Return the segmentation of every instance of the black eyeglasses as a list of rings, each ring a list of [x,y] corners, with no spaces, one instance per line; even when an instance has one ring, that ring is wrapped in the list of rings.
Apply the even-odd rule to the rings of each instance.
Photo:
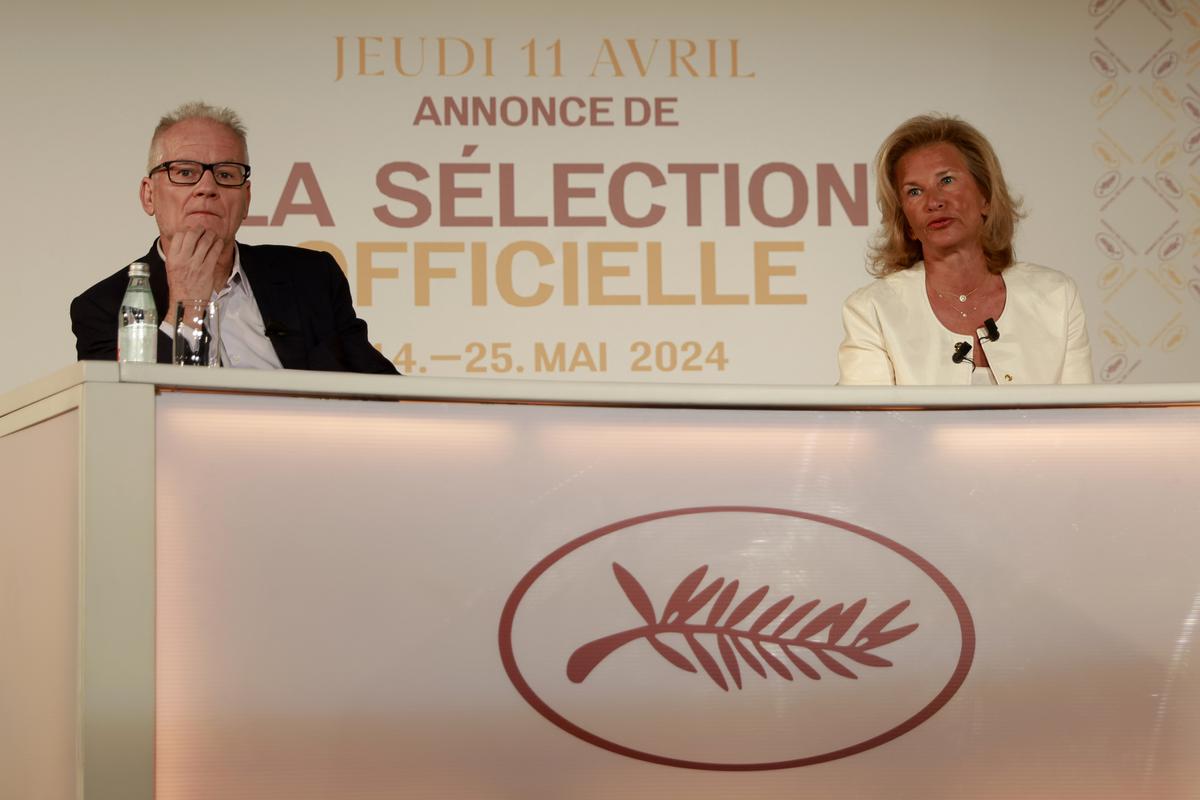
[[[185,160],[165,161],[151,169],[147,176],[152,176],[158,172],[165,171],[170,182],[179,185],[194,185],[200,182],[205,171],[211,171],[215,181],[219,185],[229,187],[238,187],[244,185],[250,176],[251,169],[249,165],[235,162],[222,162],[210,164]]]

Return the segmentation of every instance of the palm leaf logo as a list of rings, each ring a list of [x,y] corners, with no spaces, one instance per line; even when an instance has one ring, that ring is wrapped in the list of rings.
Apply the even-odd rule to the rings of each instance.
[[[823,678],[818,666],[842,678],[857,679],[856,667],[891,668],[892,662],[872,652],[911,634],[919,626],[915,623],[887,629],[911,603],[908,599],[895,604],[861,626],[854,635],[848,635],[867,607],[865,597],[847,605],[839,602],[820,610],[821,600],[809,600],[792,608],[795,597],[790,595],[776,601],[750,618],[763,604],[771,588],[762,585],[735,604],[740,582],[719,577],[701,588],[708,566],[702,565],[681,580],[658,616],[646,591],[629,571],[614,561],[613,571],[618,584],[645,624],[591,641],[577,648],[567,660],[567,678],[581,684],[601,662],[619,648],[643,639],[664,659],[685,672],[698,673],[697,664],[717,686],[728,692],[730,681],[741,690],[743,664],[765,679],[769,669],[783,679],[794,680],[793,671],[814,681]],[[681,637],[693,659],[663,640],[664,636]],[[710,606],[702,621],[693,621],[705,606]],[[716,642],[716,655],[700,638]],[[783,654],[786,661],[767,648],[768,644]]]

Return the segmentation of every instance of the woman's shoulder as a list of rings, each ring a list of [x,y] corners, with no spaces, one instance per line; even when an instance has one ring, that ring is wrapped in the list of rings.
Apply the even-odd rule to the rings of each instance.
[[[885,302],[904,297],[918,289],[924,290],[924,268],[921,262],[911,267],[893,272],[875,279],[854,291],[847,300],[846,304],[874,303]]]
[[[1058,270],[1041,265],[1025,262],[1016,262],[1003,272],[1006,283],[1010,289],[1014,288],[1014,283],[1019,283],[1021,287],[1025,287],[1040,292],[1049,292],[1059,289],[1069,289],[1077,291],[1074,281],[1066,274]]]

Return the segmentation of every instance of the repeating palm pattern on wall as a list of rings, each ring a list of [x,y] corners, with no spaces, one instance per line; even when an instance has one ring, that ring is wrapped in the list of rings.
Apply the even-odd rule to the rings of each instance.
[[[1177,360],[1182,364],[1192,358],[1196,345],[1189,332],[1200,319],[1200,181],[1200,94],[1192,75],[1200,66],[1200,5],[1193,0],[1093,0],[1081,4],[1081,12],[1093,34],[1088,59],[1099,80],[1090,100],[1096,116],[1096,138],[1091,149],[1099,170],[1093,189],[1098,219],[1094,243],[1098,257],[1095,281],[1104,305],[1089,310],[1098,380],[1109,382],[1138,380],[1137,371],[1146,362],[1154,362],[1153,373]]]

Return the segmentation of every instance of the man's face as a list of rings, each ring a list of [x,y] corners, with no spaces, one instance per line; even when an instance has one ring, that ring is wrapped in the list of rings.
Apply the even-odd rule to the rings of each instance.
[[[205,170],[199,183],[189,186],[172,184],[164,170],[142,179],[140,189],[141,203],[147,214],[155,217],[165,251],[175,235],[192,229],[213,231],[222,242],[231,243],[247,214],[250,200],[250,182],[238,187],[219,186],[210,170]],[[238,137],[223,125],[208,119],[189,119],[172,126],[159,138],[157,162],[191,160],[203,163],[235,162],[247,163],[248,157]]]

